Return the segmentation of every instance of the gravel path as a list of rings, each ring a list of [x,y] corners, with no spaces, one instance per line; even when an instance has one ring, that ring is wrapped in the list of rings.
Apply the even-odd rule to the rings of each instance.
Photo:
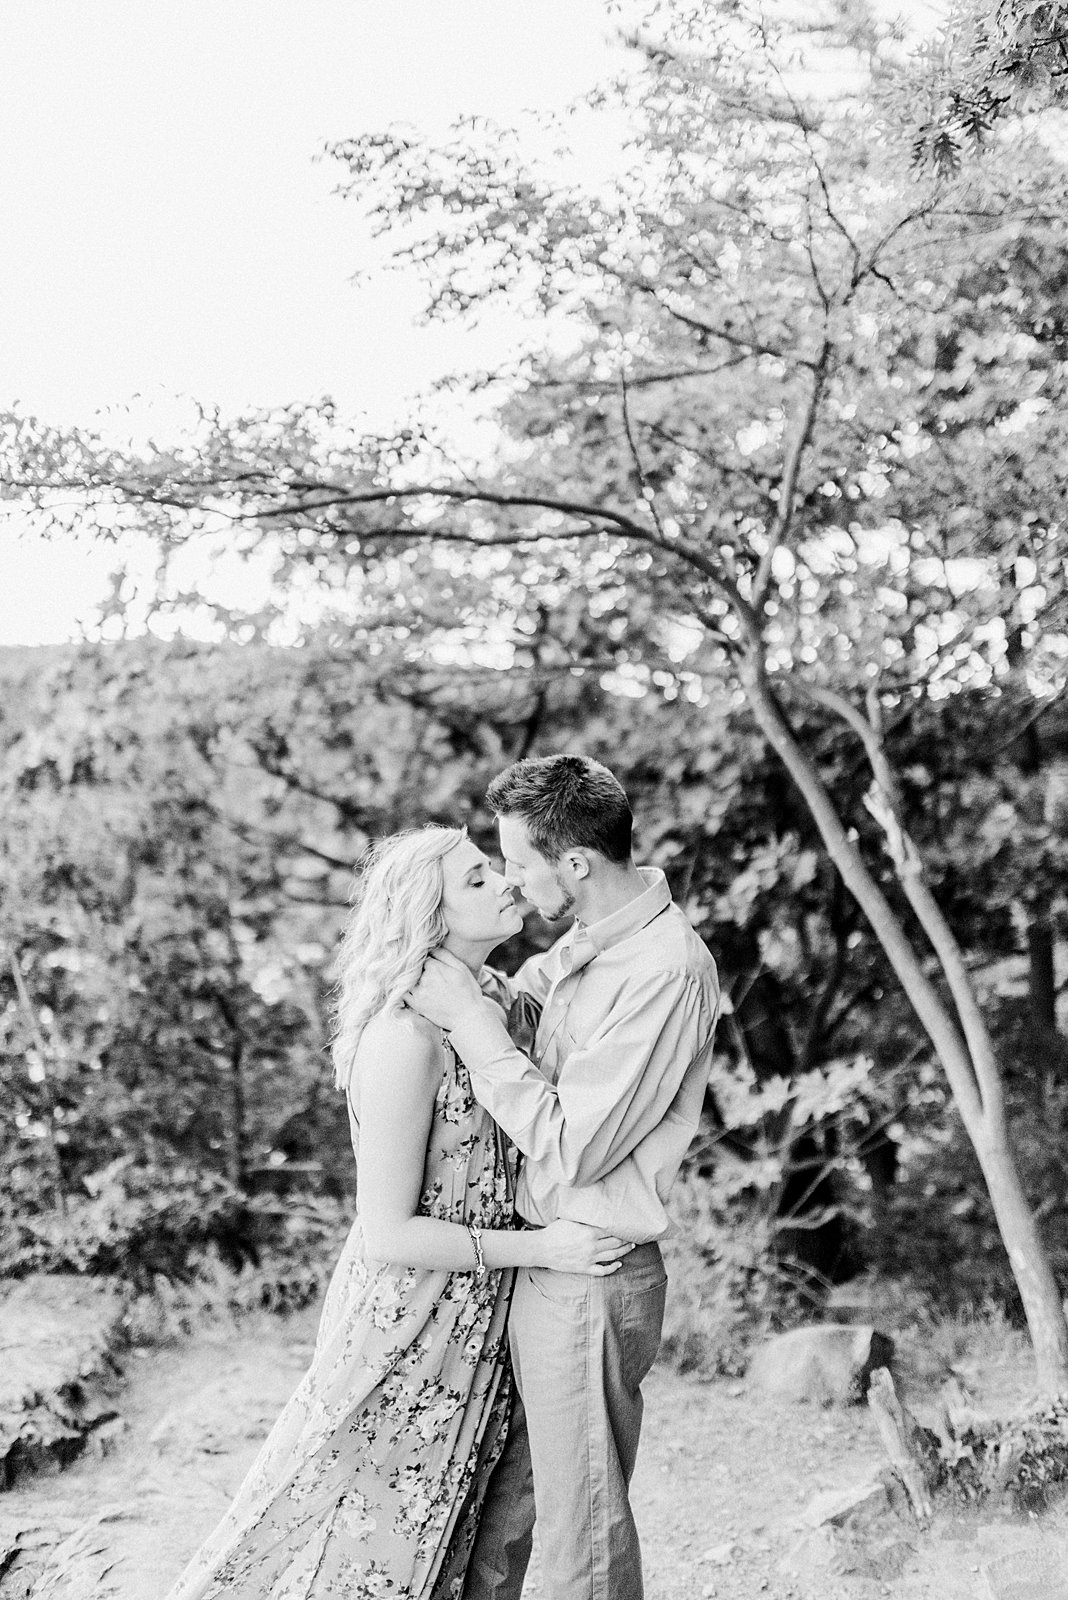
[[[752,1397],[739,1383],[704,1384],[658,1368],[647,1382],[646,1430],[633,1495],[645,1553],[648,1600],[866,1600],[891,1593],[899,1600],[972,1600],[987,1593],[979,1568],[1016,1537],[1040,1538],[1038,1531],[949,1521],[920,1545],[907,1526],[883,1538],[878,1560],[851,1572],[840,1547],[832,1560],[820,1535],[804,1530],[799,1514],[817,1491],[863,1482],[881,1463],[867,1411],[778,1406]],[[179,1348],[134,1360],[121,1408],[130,1426],[107,1457],[84,1460],[62,1475],[32,1481],[0,1497],[0,1550],[10,1550],[18,1533],[21,1553],[13,1562],[0,1556],[0,1600],[159,1600],[227,1504],[271,1422],[311,1356],[317,1311],[284,1321],[264,1317],[235,1331],[200,1334]],[[524,1600],[541,1595],[536,1568],[529,1577]]]

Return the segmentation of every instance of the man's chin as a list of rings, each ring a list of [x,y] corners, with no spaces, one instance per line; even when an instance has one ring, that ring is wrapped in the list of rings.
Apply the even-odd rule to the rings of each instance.
[[[549,909],[535,904],[534,909],[543,920],[550,923],[558,922],[571,915],[574,909],[574,902],[565,902]]]

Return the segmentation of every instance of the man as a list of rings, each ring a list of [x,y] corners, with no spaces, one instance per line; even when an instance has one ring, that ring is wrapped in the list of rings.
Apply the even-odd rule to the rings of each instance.
[[[469,974],[433,957],[411,999],[417,1010],[448,1032],[470,1075],[473,1092],[522,1152],[515,1204],[521,1217],[540,1226],[559,1216],[602,1226],[636,1244],[615,1274],[600,1279],[534,1270],[518,1272],[510,1319],[510,1345],[519,1396],[506,1449],[491,1484],[464,1590],[465,1600],[520,1600],[536,1511],[547,1595],[553,1600],[642,1600],[640,1551],[628,1496],[642,1417],[641,1384],[660,1346],[666,1280],[657,1240],[669,1226],[663,1203],[697,1125],[709,1070],[719,994],[714,962],[673,901],[661,871],[636,867],[631,850],[632,816],[624,791],[606,767],[586,758],[566,755],[518,762],[495,779],[489,790],[509,880],[550,921],[574,914],[574,927],[544,955],[531,958],[513,980],[486,971],[485,989],[505,1009],[528,1000],[541,1009],[530,1059],[512,1043],[501,1015]]]

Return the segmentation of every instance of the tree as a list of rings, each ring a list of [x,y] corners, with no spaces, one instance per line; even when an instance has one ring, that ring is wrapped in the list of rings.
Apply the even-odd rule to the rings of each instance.
[[[918,167],[928,165],[944,175],[956,173],[967,153],[987,143],[999,119],[1014,112],[1063,105],[1068,76],[1068,7],[1063,0],[956,0],[937,35],[920,46],[910,68],[920,67],[919,80],[906,91],[913,141],[913,160]]]
[[[1064,496],[1055,467],[1064,450],[1064,348],[1052,288],[1064,254],[1065,170],[1009,120],[979,167],[917,175],[901,120],[896,45],[861,11],[798,31],[732,6],[729,14],[664,0],[634,39],[636,69],[592,106],[625,115],[634,129],[626,171],[592,195],[525,164],[505,131],[465,125],[444,151],[392,132],[336,146],[349,185],[404,262],[427,273],[429,315],[473,315],[491,297],[528,293],[569,341],[531,355],[507,386],[488,375],[508,442],[498,469],[476,474],[420,435],[339,444],[332,418],[293,413],[281,445],[276,418],[227,428],[210,419],[195,444],[140,461],[14,423],[11,440],[25,465],[13,486],[64,481],[149,519],[166,545],[223,514],[277,552],[279,583],[310,567],[350,620],[398,589],[398,575],[447,575],[457,621],[484,629],[506,656],[528,624],[531,586],[550,609],[579,584],[592,611],[619,611],[615,656],[639,692],[656,672],[656,653],[691,638],[695,717],[715,701],[714,682],[737,695],[801,794],[830,861],[867,919],[940,1059],[983,1172],[1018,1284],[1044,1385],[1068,1385],[1068,1338],[1058,1290],[1013,1157],[998,1060],[970,972],[908,825],[908,775],[897,763],[915,709],[968,689],[1015,702],[1026,720],[1063,686]],[[869,775],[862,810],[830,786],[808,731],[813,716],[846,728]],[[802,73],[834,68],[819,93],[804,92]],[[465,580],[446,552],[475,551]]]
[[[1041,567],[1046,594],[1063,594],[1060,495],[1045,472],[1006,517],[1000,468],[1028,430],[1047,464],[1064,424],[1048,416],[1063,389],[1063,352],[1043,347],[1041,326],[998,292],[1017,279],[1006,234],[1032,265],[1063,219],[1064,171],[1033,149],[1030,182],[1011,143],[954,191],[937,181],[904,193],[862,137],[860,103],[803,103],[793,85],[796,40],[772,40],[759,20],[741,43],[737,18],[709,23],[687,7],[671,9],[671,44],[646,44],[644,88],[626,100],[642,114],[641,167],[612,205],[592,205],[538,186],[504,155],[486,176],[485,151],[458,154],[446,174],[400,140],[366,141],[339,151],[379,220],[431,223],[433,251],[419,232],[401,251],[433,262],[435,309],[469,307],[473,269],[498,293],[532,276],[547,307],[579,303],[591,332],[579,353],[541,366],[539,392],[522,394],[511,408],[514,434],[538,438],[549,474],[523,466],[524,497],[583,522],[601,523],[685,574],[685,606],[716,638],[758,725],[803,793],[831,858],[869,919],[937,1050],[987,1180],[1021,1290],[1044,1381],[1068,1382],[1068,1340],[1059,1298],[1013,1162],[995,1053],[962,956],[904,826],[901,782],[890,761],[886,728],[907,696],[936,690],[917,646],[920,630],[949,615],[965,649],[956,680],[993,668],[975,640],[991,609],[958,603],[949,564],[961,554],[1015,568],[1025,559]],[[873,777],[866,803],[882,831],[912,928],[877,884],[794,727],[788,706],[801,694],[843,720],[864,747]],[[942,594],[904,595],[904,609],[840,572],[863,557],[864,533],[880,533],[910,556],[943,564]],[[959,384],[960,351],[974,338],[974,278],[986,272],[984,311],[1014,356],[999,360],[993,414],[974,413],[977,383]],[[879,36],[860,29],[844,40],[869,71],[863,110],[879,114]],[[966,493],[947,515],[929,480],[935,458],[944,485],[947,461]],[[577,491],[593,458],[618,499],[610,507]],[[917,923],[936,956],[950,1004],[929,977],[914,932]],[[930,391],[946,369],[953,402],[932,414]],[[867,329],[884,331],[880,364],[862,353]],[[507,486],[487,501],[512,508],[525,499]],[[1016,583],[994,613],[1019,610]],[[837,662],[827,661],[826,640],[832,610]],[[1039,396],[1038,417],[1029,430],[1027,404]]]

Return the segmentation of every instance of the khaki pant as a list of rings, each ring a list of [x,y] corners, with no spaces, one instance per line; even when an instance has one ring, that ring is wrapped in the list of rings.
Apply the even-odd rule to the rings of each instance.
[[[512,1359],[519,1393],[505,1449],[491,1481],[464,1587],[464,1600],[520,1600],[536,1516],[547,1600],[643,1600],[640,1548],[627,1493],[638,1447],[643,1405],[640,1386],[657,1353],[662,1332],[666,1279],[658,1245],[636,1246],[617,1273],[601,1278],[536,1269],[517,1272],[509,1325]]]

